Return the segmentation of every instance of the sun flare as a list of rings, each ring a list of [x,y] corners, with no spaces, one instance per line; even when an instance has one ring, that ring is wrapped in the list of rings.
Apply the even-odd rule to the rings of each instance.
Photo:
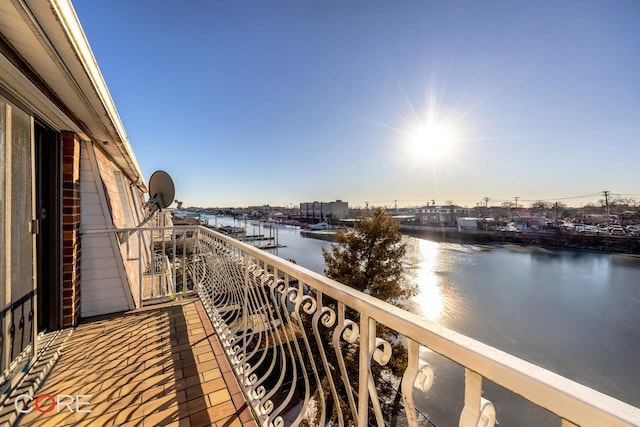
[[[417,130],[411,137],[410,143],[413,154],[422,158],[426,158],[434,160],[440,159],[450,152],[453,139],[451,132],[447,127],[436,125],[427,125]]]

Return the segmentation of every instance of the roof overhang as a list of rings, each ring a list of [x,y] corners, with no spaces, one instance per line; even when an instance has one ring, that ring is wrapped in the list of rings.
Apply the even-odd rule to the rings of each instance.
[[[146,191],[146,186],[123,125],[75,12],[69,0],[9,0],[0,2],[0,84],[20,103],[57,131],[71,131],[77,133],[81,139],[94,142],[117,164],[130,179]]]

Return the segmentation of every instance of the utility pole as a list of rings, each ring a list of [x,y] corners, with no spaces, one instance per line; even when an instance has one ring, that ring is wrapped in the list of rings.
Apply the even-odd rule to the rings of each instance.
[[[607,217],[607,224],[609,224],[610,220],[610,215],[608,197],[611,191],[606,190],[602,192],[605,198],[606,211]]]

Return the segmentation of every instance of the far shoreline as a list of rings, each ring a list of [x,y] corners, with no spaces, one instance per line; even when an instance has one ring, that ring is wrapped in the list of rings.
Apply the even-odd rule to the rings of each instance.
[[[456,230],[421,230],[413,226],[411,230],[401,226],[401,233],[411,236],[437,241],[473,244],[485,244],[489,243],[508,244],[514,244],[522,246],[536,246],[546,248],[581,250],[620,254],[640,255],[640,239],[634,238],[613,236],[585,235],[560,232],[529,232],[525,231],[517,232],[484,231],[478,232],[460,232]]]

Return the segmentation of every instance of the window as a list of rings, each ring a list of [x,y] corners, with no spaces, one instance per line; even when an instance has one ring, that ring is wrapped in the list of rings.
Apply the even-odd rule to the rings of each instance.
[[[136,222],[131,207],[131,199],[129,196],[129,188],[126,184],[124,176],[120,170],[115,170],[114,174],[117,185],[117,189],[119,196],[119,200],[122,207],[122,211],[126,228],[132,228],[136,226]]]

